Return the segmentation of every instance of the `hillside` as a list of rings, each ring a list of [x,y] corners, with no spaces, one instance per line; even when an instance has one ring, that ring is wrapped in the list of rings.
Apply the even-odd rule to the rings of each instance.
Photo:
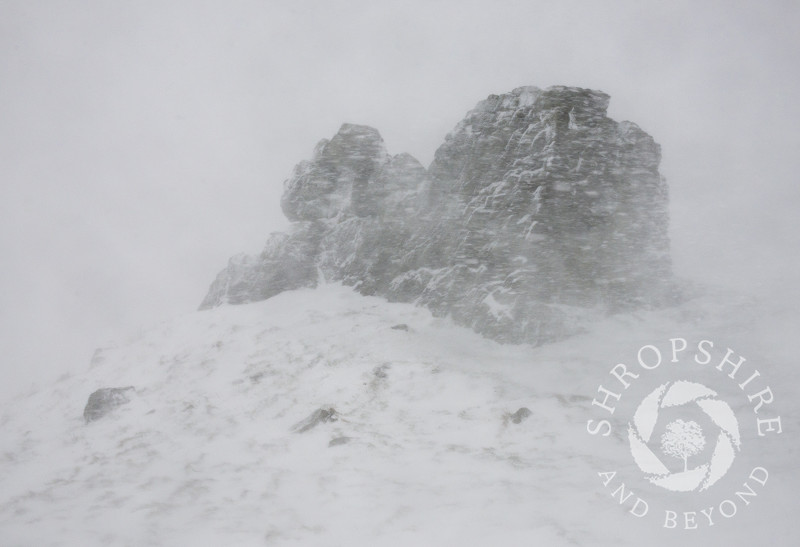
[[[779,309],[728,294],[703,294],[676,308],[610,317],[582,336],[538,347],[498,344],[417,307],[364,296],[338,284],[285,292],[266,301],[188,314],[97,352],[88,371],[35,389],[7,405],[0,414],[0,536],[2,545],[349,545],[642,545],[675,545],[725,544],[795,545],[800,538],[792,517],[799,487],[796,401],[791,399],[798,375],[790,350],[778,342],[795,330],[790,308]],[[784,419],[784,434],[755,451],[744,451],[737,463],[768,466],[773,477],[756,500],[733,519],[695,532],[669,530],[629,515],[605,492],[597,473],[612,466],[632,472],[626,438],[600,442],[586,433],[586,419],[593,417],[591,400],[609,368],[646,343],[661,342],[677,335],[713,337],[752,356],[771,383]],[[96,388],[134,386],[129,402],[90,424],[81,416],[88,397]],[[319,409],[334,410],[329,421],[305,421]],[[753,446],[754,431],[743,421],[743,446]],[[714,497],[732,487],[723,480]]]

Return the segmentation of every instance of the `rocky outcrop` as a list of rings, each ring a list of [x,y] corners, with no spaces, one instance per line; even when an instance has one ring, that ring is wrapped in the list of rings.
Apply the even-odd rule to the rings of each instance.
[[[376,129],[346,123],[332,139],[319,142],[310,161],[300,162],[286,184],[281,206],[293,225],[289,233],[272,235],[265,250],[257,257],[236,256],[213,284],[201,308],[260,300],[289,289],[314,286],[319,278],[340,281],[365,294],[420,304],[499,341],[540,343],[576,333],[595,314],[663,304],[671,295],[666,184],[658,171],[660,147],[634,123],[613,121],[605,115],[610,97],[602,92],[569,87],[522,88],[481,101],[449,134],[427,170],[408,154],[389,155]]]
[[[106,415],[116,408],[130,402],[130,392],[134,390],[132,386],[122,388],[102,388],[95,391],[90,395],[84,410],[83,415],[86,423],[99,419]]]

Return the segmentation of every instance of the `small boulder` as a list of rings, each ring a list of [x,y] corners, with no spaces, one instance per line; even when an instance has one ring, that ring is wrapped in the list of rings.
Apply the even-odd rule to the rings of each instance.
[[[321,423],[333,422],[338,420],[338,416],[334,408],[330,408],[326,409],[320,408],[311,413],[308,417],[293,426],[292,431],[299,433],[305,432],[315,427]]]
[[[512,414],[510,416],[511,421],[516,424],[520,423],[526,419],[532,414],[531,410],[525,407],[522,407]]]
[[[83,415],[86,423],[99,419],[118,407],[131,401],[127,392],[134,390],[133,386],[119,388],[102,388],[97,390],[90,395],[84,410]]]
[[[346,436],[342,436],[334,438],[329,442],[329,447],[332,447],[341,445],[346,444],[350,442],[351,438]]]
[[[408,332],[409,328],[407,324],[403,323],[399,324],[397,324],[391,327],[390,328],[394,330],[400,330]]]

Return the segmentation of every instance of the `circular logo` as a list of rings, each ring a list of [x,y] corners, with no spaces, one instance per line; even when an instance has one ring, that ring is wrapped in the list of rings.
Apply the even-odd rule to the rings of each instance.
[[[730,468],[740,447],[740,438],[738,422],[731,407],[725,402],[717,398],[717,393],[702,384],[686,381],[675,381],[661,385],[643,399],[635,412],[632,423],[627,424],[631,452],[636,463],[652,483],[671,491],[684,492],[707,489],[723,477]],[[705,431],[697,420],[705,424],[707,430],[716,430],[715,433]],[[678,414],[696,419],[676,418]],[[661,459],[651,447],[662,453]],[[673,419],[664,417],[671,414]]]

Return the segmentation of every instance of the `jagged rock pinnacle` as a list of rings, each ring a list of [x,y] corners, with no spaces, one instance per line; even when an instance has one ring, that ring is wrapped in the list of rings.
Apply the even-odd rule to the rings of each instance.
[[[333,138],[319,142],[311,160],[299,163],[286,183],[281,206],[293,225],[289,233],[273,235],[261,256],[235,258],[214,282],[201,307],[260,300],[289,289],[315,286],[321,272],[326,280],[342,281],[364,294],[381,295],[395,301],[415,302],[499,341],[539,343],[573,334],[594,314],[662,304],[671,292],[666,184],[659,173],[660,147],[633,123],[612,121],[606,114],[610,96],[595,90],[558,86],[543,89],[527,86],[482,100],[447,136],[427,170],[408,154],[390,156],[377,129],[345,123]]]

